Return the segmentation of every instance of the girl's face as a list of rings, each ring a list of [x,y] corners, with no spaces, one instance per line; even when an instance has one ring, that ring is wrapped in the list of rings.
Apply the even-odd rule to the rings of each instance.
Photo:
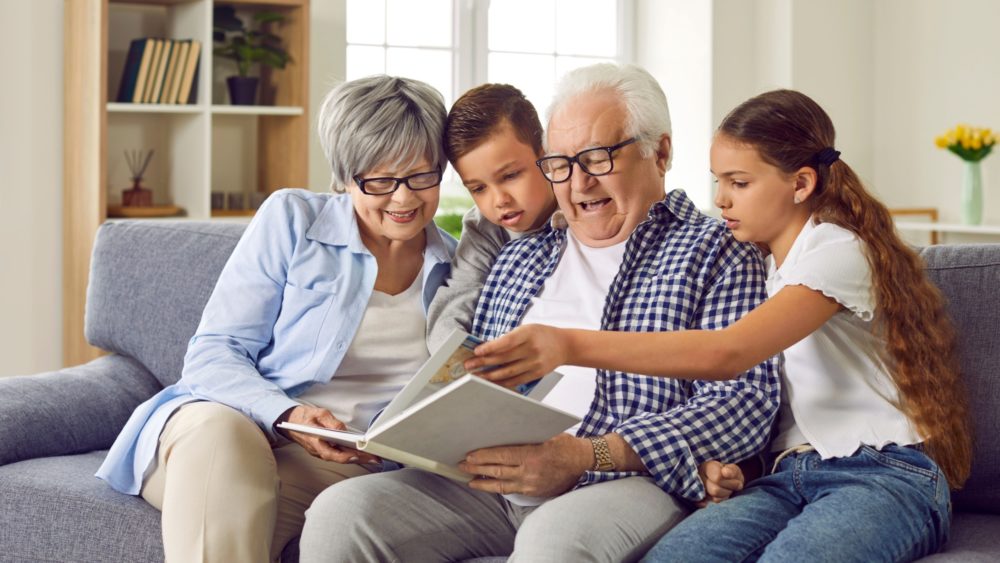
[[[367,237],[376,241],[386,242],[393,241],[407,241],[419,235],[434,217],[439,201],[440,185],[417,191],[412,190],[405,184],[400,184],[393,193],[384,195],[370,195],[362,192],[356,182],[351,182],[349,190],[361,232]],[[359,175],[361,179],[390,177],[401,178],[424,172],[433,172],[436,168],[424,158],[411,167],[397,169],[390,165],[380,165],[371,170]]]
[[[786,238],[791,232],[790,246],[809,214],[807,203],[794,203],[796,187],[802,185],[797,174],[788,174],[763,160],[756,149],[720,133],[713,140],[710,156],[711,171],[717,180],[717,191],[714,204],[722,211],[723,218],[737,240],[764,244],[773,248],[773,244]]]
[[[520,141],[509,126],[504,125],[487,139],[455,162],[455,168],[483,216],[491,222],[515,232],[524,232],[539,228],[547,221],[555,209],[556,203],[552,188],[535,164],[539,157],[531,146]]]

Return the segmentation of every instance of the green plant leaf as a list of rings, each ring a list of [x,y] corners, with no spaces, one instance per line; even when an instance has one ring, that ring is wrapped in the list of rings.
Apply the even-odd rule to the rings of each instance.
[[[275,12],[265,12],[267,11],[254,14],[253,18],[255,22],[260,23],[281,22],[285,20],[285,16],[283,14]]]
[[[257,23],[257,29],[249,29],[245,27],[232,6],[221,5],[216,7],[213,13],[214,21],[213,39],[220,44],[212,51],[216,55],[236,62],[239,76],[248,76],[252,64],[264,64],[276,68],[284,68],[291,59],[282,46],[282,38],[258,27],[262,24],[285,21],[286,16],[280,13],[264,11],[253,14],[253,21]]]

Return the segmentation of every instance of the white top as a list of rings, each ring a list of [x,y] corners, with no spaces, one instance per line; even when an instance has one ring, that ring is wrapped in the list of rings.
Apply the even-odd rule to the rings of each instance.
[[[606,248],[591,248],[579,242],[568,229],[566,247],[555,269],[537,296],[532,299],[521,324],[543,324],[563,328],[600,330],[603,311],[610,287],[622,263],[627,241]],[[587,414],[596,393],[596,369],[576,366],[560,366],[556,370],[564,376],[541,401],[582,418]],[[542,503],[546,499],[521,495],[505,495],[510,502],[523,506],[534,506]],[[579,423],[565,432],[575,436]]]
[[[800,232],[781,267],[776,269],[772,256],[768,258],[767,294],[772,297],[787,285],[802,285],[821,292],[845,307],[812,334],[785,350],[785,369],[778,437],[772,442],[772,449],[778,451],[807,442],[825,458],[851,456],[862,444],[880,448],[891,442],[905,446],[923,441],[898,406],[898,392],[886,370],[883,344],[873,333],[872,321],[875,307],[870,268],[861,242],[853,233],[833,224],[824,223],[816,224],[810,219]]]
[[[407,383],[429,357],[425,339],[426,321],[421,302],[421,281],[418,275],[409,288],[394,296],[377,290],[373,291],[357,332],[341,363],[329,382],[313,385],[296,399],[301,402],[330,410],[333,415],[350,427],[366,431],[372,419]]]

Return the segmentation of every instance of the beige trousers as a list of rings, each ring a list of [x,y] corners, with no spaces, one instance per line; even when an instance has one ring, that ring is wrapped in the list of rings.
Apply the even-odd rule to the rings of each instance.
[[[329,486],[347,478],[370,473],[363,466],[338,464],[313,457],[296,443],[272,449],[265,435],[252,420],[232,408],[212,402],[198,402],[183,406],[169,419],[160,436],[156,467],[145,480],[141,493],[144,499],[162,512],[162,530],[166,562],[255,562],[276,561],[287,542],[300,534],[304,521],[304,513],[317,495]]]

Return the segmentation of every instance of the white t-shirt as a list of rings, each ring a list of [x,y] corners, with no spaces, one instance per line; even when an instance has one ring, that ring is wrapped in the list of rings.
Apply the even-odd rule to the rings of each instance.
[[[542,324],[563,328],[599,330],[609,289],[621,266],[627,241],[609,247],[592,248],[580,243],[567,229],[567,245],[555,269],[537,296],[532,299],[521,324]],[[564,376],[541,401],[545,403],[583,418],[589,410],[596,392],[596,369],[575,366],[561,366],[555,369]],[[505,495],[512,503],[524,506],[540,505],[545,499],[520,495]],[[579,423],[565,432],[575,435]]]
[[[786,286],[801,285],[819,291],[841,304],[844,308],[812,334],[785,350],[785,368],[778,436],[771,444],[775,452],[808,442],[825,458],[851,456],[862,444],[880,448],[889,443],[908,445],[923,441],[898,406],[898,391],[886,370],[884,344],[874,335],[872,323],[875,307],[870,268],[861,241],[850,231],[829,223],[814,224],[811,218],[799,234],[782,266],[776,270],[773,257],[768,258],[767,294],[773,296]]]
[[[302,402],[330,410],[333,415],[349,426],[361,430],[366,430],[375,414],[385,407],[419,369],[429,356],[425,342],[426,320],[421,301],[422,280],[419,274],[409,288],[394,296],[378,291],[373,291],[357,332],[341,363],[328,383],[315,384],[296,399]]]

